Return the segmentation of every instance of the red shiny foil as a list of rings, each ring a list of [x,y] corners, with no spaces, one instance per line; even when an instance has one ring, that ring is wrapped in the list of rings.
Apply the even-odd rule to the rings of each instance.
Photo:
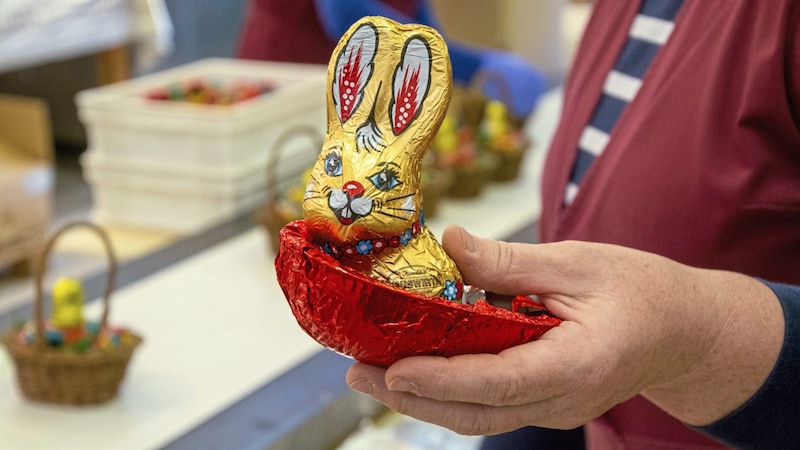
[[[528,316],[503,309],[481,301],[474,305],[455,303],[439,298],[427,297],[380,282],[340,264],[333,258],[310,242],[304,220],[298,220],[284,227],[280,234],[280,248],[275,261],[278,281],[298,323],[317,342],[333,350],[370,364],[387,366],[402,358],[417,355],[452,356],[471,353],[497,353],[507,348],[537,339],[545,332],[560,323],[559,319],[546,314]]]

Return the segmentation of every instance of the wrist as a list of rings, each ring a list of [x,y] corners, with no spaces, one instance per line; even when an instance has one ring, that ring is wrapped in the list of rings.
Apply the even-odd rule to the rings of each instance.
[[[682,373],[668,381],[650,386],[642,392],[644,396],[673,416],[691,425],[703,426],[721,419],[747,401],[765,381],[775,364],[783,342],[784,326],[783,312],[777,297],[766,285],[752,278],[730,272],[690,269],[696,272],[692,289],[686,291],[696,293],[691,301],[702,305],[701,330],[692,338],[701,340],[684,342],[679,354],[694,354],[694,362],[687,365]]]

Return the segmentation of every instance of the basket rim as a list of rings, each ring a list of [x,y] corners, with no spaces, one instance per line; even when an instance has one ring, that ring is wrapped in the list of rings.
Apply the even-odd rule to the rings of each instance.
[[[16,334],[20,329],[13,329],[3,333],[0,341],[7,349],[10,356],[18,362],[23,359],[29,364],[33,362],[38,365],[66,365],[71,364],[84,366],[128,359],[132,354],[133,350],[143,342],[142,336],[129,331],[131,338],[128,342],[122,343],[118,346],[104,348],[90,347],[86,352],[77,352],[54,348],[48,346],[36,348],[40,346],[19,343],[16,339]]]

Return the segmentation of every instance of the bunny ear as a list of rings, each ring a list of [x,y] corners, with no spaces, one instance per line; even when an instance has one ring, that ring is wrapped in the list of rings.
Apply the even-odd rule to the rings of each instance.
[[[416,36],[408,40],[404,49],[401,60],[394,74],[393,87],[393,97],[389,112],[394,134],[398,135],[406,129],[416,118],[427,95],[430,84],[431,60],[431,51],[426,41],[420,37]]]
[[[378,32],[372,24],[365,23],[355,30],[337,59],[331,95],[341,124],[346,122],[359,105],[363,96],[363,91],[373,71],[373,65],[378,42]]]

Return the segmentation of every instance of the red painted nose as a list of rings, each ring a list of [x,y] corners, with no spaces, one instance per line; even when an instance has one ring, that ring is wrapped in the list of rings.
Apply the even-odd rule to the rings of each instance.
[[[364,190],[363,186],[359,182],[355,181],[349,181],[344,184],[343,189],[347,194],[350,199],[355,198],[364,194]]]

